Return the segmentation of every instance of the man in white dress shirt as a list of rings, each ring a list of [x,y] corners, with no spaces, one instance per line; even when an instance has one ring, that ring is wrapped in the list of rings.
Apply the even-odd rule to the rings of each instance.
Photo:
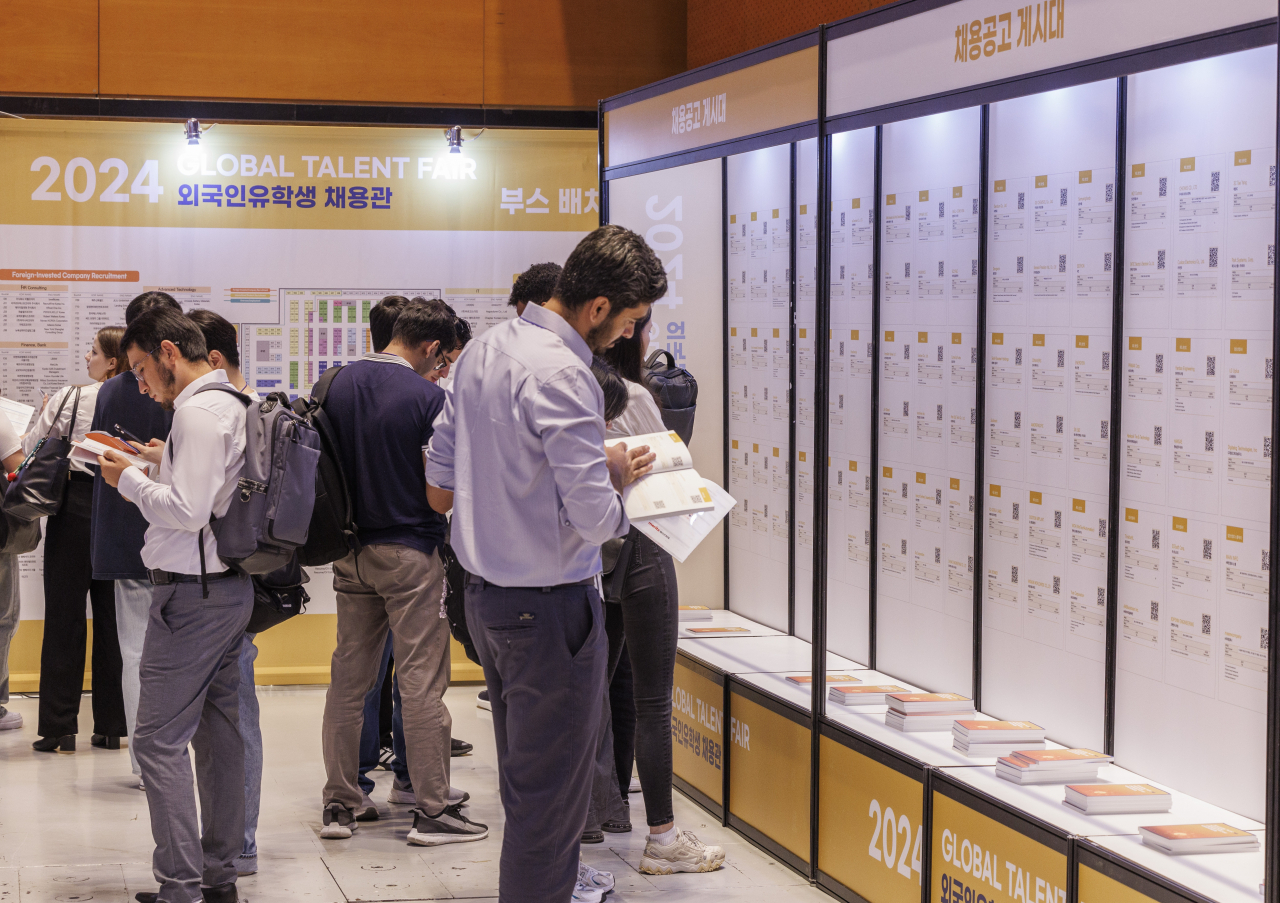
[[[127,329],[120,345],[143,391],[174,411],[172,430],[153,479],[110,450],[100,463],[105,480],[139,508],[149,523],[142,556],[154,589],[141,665],[141,688],[135,745],[144,780],[155,842],[153,872],[160,885],[159,893],[137,893],[139,903],[232,903],[237,900],[235,860],[242,850],[245,814],[244,747],[238,723],[239,654],[253,604],[252,583],[220,560],[209,517],[225,515],[245,459],[245,407],[227,392],[196,393],[205,385],[227,382],[227,374],[209,364],[204,337],[195,323],[170,308],[157,308],[140,315]],[[201,802],[198,816],[187,745],[193,747]]]

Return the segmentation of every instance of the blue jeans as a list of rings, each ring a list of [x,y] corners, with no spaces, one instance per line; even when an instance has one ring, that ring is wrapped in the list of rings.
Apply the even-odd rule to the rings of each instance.
[[[239,724],[244,743],[245,767],[245,824],[243,849],[237,865],[246,864],[245,860],[256,866],[257,853],[256,832],[259,815],[263,761],[263,745],[259,714],[259,704],[256,694],[254,665],[258,652],[254,642],[255,634],[245,633],[239,659],[240,674],[239,695]]]
[[[389,632],[374,688],[365,696],[358,783],[362,793],[369,795],[374,788],[374,781],[366,775],[377,766],[381,753],[380,730],[380,713],[381,691],[392,652],[392,637]],[[402,788],[408,789],[412,787],[408,773],[398,683],[393,677],[393,770],[396,780]]]

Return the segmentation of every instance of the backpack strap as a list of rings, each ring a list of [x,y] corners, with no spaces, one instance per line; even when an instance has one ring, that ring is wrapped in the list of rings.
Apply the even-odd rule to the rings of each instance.
[[[665,356],[667,363],[667,369],[675,369],[676,365],[673,356],[670,351],[663,349],[655,349],[649,356],[644,365],[646,369],[653,369],[655,365],[661,356]]]
[[[44,438],[46,439],[50,437],[60,418],[62,412],[65,408],[66,401],[71,394],[69,391],[64,396]],[[74,429],[74,423],[76,411],[77,410],[73,409],[71,427],[68,431],[68,437]],[[80,388],[76,386],[75,397],[76,409],[78,406]]]
[[[211,383],[199,388],[193,396],[208,391],[220,391],[233,396],[240,400],[247,408],[254,402],[245,394],[238,391],[224,383]],[[198,533],[198,548],[202,593],[204,599],[208,599],[206,559],[203,541],[204,537],[204,531],[202,527]],[[173,439],[171,434],[166,444],[169,460],[172,465],[173,459]],[[216,518],[211,512],[209,523],[212,525]]]
[[[313,387],[312,397],[317,405],[323,406],[331,384],[339,371],[343,369],[343,365],[336,365],[328,368]]]

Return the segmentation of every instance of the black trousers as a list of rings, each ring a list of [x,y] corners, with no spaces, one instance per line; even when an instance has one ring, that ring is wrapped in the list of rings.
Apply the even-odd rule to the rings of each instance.
[[[499,903],[568,903],[576,882],[580,839],[587,820],[601,711],[606,687],[607,645],[601,599],[595,587],[578,585],[547,588],[503,588],[472,577],[468,579],[465,594],[466,618],[484,672],[493,715],[501,797],[506,817],[500,862]]]
[[[44,542],[44,573],[45,617],[40,670],[38,734],[47,738],[77,733],[87,644],[86,593],[93,612],[92,684],[93,732],[118,737],[127,735],[121,680],[122,662],[117,632],[113,580],[93,580],[90,550],[92,495],[93,482],[82,473],[73,471],[61,512],[47,519]]]
[[[633,528],[630,534],[632,549],[618,605],[611,604],[606,607],[620,610],[623,630],[617,631],[617,611],[608,618],[610,677],[615,678],[624,647],[630,664],[633,701],[635,764],[640,778],[648,825],[659,826],[673,821],[672,782],[672,693],[678,636],[678,590],[674,561],[672,556]],[[631,768],[620,765],[619,782],[625,799]],[[618,761],[619,733],[615,730],[615,761]],[[624,723],[622,742],[626,740]]]

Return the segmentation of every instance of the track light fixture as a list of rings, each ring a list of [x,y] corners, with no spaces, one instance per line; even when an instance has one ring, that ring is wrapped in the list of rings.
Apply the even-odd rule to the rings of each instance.
[[[463,140],[461,126],[455,126],[446,130],[445,134],[449,148],[449,153],[454,154],[461,154]]]
[[[188,145],[200,145],[201,127],[199,120],[193,118],[186,121],[184,130],[186,141]]]

